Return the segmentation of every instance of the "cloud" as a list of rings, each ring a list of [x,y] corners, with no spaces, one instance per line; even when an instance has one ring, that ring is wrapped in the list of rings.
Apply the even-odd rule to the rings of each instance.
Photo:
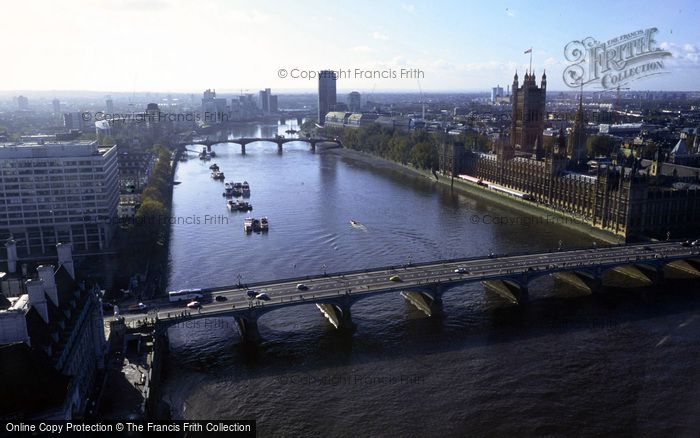
[[[136,12],[159,11],[171,7],[168,2],[161,0],[127,0],[121,1],[111,0],[101,5],[104,7],[114,11]]]
[[[401,6],[403,10],[411,14],[415,13],[415,6],[416,5],[403,3]]]
[[[369,53],[374,51],[371,47],[362,45],[358,46],[356,46],[351,48],[351,49],[353,52],[364,53]]]
[[[227,18],[232,21],[244,23],[263,23],[269,21],[270,17],[257,10],[253,9],[244,11],[242,10],[235,10],[231,11],[227,14]]]
[[[370,34],[370,35],[373,39],[380,40],[387,40],[389,39],[387,35],[381,32],[375,31]]]
[[[662,50],[666,50],[672,54],[672,59],[670,63],[674,64],[689,65],[687,64],[696,65],[700,63],[700,53],[697,46],[691,43],[686,43],[682,45],[670,42],[662,42],[659,46]]]
[[[683,47],[684,54],[684,58],[689,61],[695,63],[699,62],[699,56],[697,47],[694,45],[689,43],[685,43]]]
[[[390,65],[401,66],[406,66],[408,65],[408,61],[405,57],[401,56],[396,56],[390,60]]]
[[[434,71],[452,71],[456,68],[454,64],[444,59],[440,58],[435,60],[431,62],[429,68]]]

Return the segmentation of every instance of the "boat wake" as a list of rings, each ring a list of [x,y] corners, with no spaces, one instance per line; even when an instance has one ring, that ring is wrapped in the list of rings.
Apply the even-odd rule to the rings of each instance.
[[[368,231],[367,227],[363,224],[355,220],[351,219],[350,218],[350,223],[353,228],[360,229],[366,232]]]

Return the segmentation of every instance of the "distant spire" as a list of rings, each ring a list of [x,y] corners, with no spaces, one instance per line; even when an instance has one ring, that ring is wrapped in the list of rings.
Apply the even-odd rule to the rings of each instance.
[[[684,140],[681,137],[671,152],[672,155],[677,155],[682,156],[687,155],[687,151]]]

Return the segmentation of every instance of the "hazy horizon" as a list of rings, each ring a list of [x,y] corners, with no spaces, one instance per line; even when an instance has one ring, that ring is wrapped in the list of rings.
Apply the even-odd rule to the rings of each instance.
[[[175,95],[194,95],[199,96],[204,90],[172,91],[151,91],[147,90],[125,91],[103,90],[0,90],[0,96],[7,97],[17,97],[21,95],[28,97],[53,98],[62,95],[75,95],[79,96],[96,95],[115,97],[137,95],[147,95],[151,94],[160,96]],[[436,95],[473,94],[491,94],[491,89],[473,89],[437,90],[423,89],[422,93]],[[272,89],[275,95],[317,95],[317,88],[312,89]],[[663,90],[642,88],[620,91],[624,93],[628,92],[693,93],[700,93],[700,90],[693,90],[673,89]],[[368,92],[367,95],[372,94],[388,95],[401,94],[421,94],[419,90],[377,89],[372,92]],[[239,95],[239,90],[221,89],[215,89],[217,95]],[[608,94],[614,94],[617,90],[590,90],[584,89],[584,95],[601,93]],[[578,90],[570,89],[548,89],[547,93],[578,93]],[[353,89],[342,89],[338,88],[337,93],[341,96],[357,90]],[[259,89],[251,90],[244,93],[256,95]],[[261,90],[270,87],[260,87]]]
[[[0,88],[3,92],[58,91],[198,93],[207,88],[253,93],[265,87],[281,92],[314,92],[316,80],[292,77],[291,71],[305,72],[323,69],[390,72],[397,77],[351,77],[338,80],[339,89],[363,92],[488,92],[491,87],[510,85],[516,70],[522,78],[531,58],[523,52],[532,47],[532,67],[538,79],[546,68],[549,90],[569,91],[561,75],[569,64],[563,50],[569,42],[590,37],[602,42],[640,30],[657,28],[654,46],[672,54],[664,60],[664,73],[629,83],[632,90],[699,91],[696,78],[700,75],[700,29],[692,25],[700,15],[697,4],[689,0],[671,1],[663,12],[627,1],[612,3],[593,1],[583,8],[577,3],[552,3],[543,9],[521,1],[498,1],[466,5],[454,0],[435,5],[424,1],[401,0],[383,3],[355,2],[351,14],[340,4],[312,1],[287,3],[204,0],[200,1],[148,0],[80,0],[64,3],[40,0],[5,5],[5,21],[0,33],[4,41],[16,41],[5,48],[6,63]],[[399,77],[401,69],[421,71],[420,76]]]

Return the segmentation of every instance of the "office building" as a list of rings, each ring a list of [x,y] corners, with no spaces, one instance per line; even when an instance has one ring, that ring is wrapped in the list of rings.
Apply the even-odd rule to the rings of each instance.
[[[208,89],[203,92],[201,111],[202,111],[201,120],[206,124],[215,124],[228,121],[230,117],[228,103],[226,98],[217,98],[215,90]]]
[[[99,147],[97,142],[77,141],[73,142],[33,143],[0,143],[0,242],[12,237],[18,241],[18,250],[21,255],[39,255],[51,251],[58,242],[72,242],[74,250],[84,252],[99,252],[109,246],[115,226],[119,196],[116,146]]]
[[[90,132],[94,127],[94,123],[92,119],[92,114],[85,112],[71,112],[63,114],[63,121],[64,127],[68,130],[76,130],[86,132]]]
[[[269,97],[271,92],[270,88],[266,88],[265,90],[260,90],[259,93],[259,100],[260,108],[263,112],[264,113],[268,113],[269,111]]]
[[[323,125],[325,122],[325,117],[327,113],[335,109],[336,103],[336,82],[337,78],[335,72],[331,70],[324,70],[319,72],[318,87],[318,116],[319,124]]]
[[[500,98],[503,97],[503,88],[498,85],[497,87],[493,87],[491,91],[491,102],[494,103]]]
[[[361,96],[359,92],[354,91],[348,94],[348,110],[352,112],[360,112],[361,108]]]
[[[277,95],[272,95],[270,87],[259,91],[259,102],[260,108],[264,114],[274,113],[278,111],[278,102]]]

